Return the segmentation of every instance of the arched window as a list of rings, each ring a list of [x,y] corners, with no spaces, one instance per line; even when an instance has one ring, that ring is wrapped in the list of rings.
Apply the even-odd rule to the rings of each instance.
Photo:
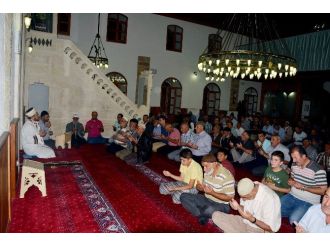
[[[111,72],[107,74],[106,75],[112,83],[113,82],[126,96],[127,94],[127,81],[125,77],[121,74],[117,72]]]
[[[214,83],[210,83],[205,86],[203,96],[203,110],[204,114],[210,115],[217,114],[220,109],[220,101],[221,91],[218,85]]]
[[[183,32],[183,28],[180,27],[176,25],[168,25],[167,30],[167,36],[166,49],[169,50],[173,51],[182,52],[182,48]]]
[[[166,113],[167,114],[175,114],[179,112],[181,112],[181,106],[182,88],[181,83],[175,78],[168,78],[162,83],[161,90],[161,111]]]
[[[128,20],[127,16],[126,16],[122,14],[108,14],[107,29],[107,37],[106,35],[107,41],[108,41],[120,43],[127,43],[127,28]]]
[[[252,114],[256,112],[257,110],[258,98],[258,94],[256,89],[252,87],[249,87],[244,93],[244,97],[246,108],[246,112],[250,114]]]

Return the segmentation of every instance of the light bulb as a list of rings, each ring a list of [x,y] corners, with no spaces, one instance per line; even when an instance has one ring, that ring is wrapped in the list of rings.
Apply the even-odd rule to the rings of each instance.
[[[198,64],[198,69],[201,71],[203,68],[203,64],[201,63]]]
[[[280,71],[279,76],[281,79],[282,77],[282,73]]]
[[[248,66],[251,66],[251,61],[250,58],[247,62]]]
[[[261,73],[258,73],[257,76],[258,79],[260,79],[261,75]]]
[[[261,67],[262,63],[261,59],[259,62],[258,60],[258,66]]]
[[[28,52],[31,53],[33,49],[32,45],[31,44],[28,48]]]
[[[244,79],[245,77],[245,73],[242,73],[241,75],[241,79]]]
[[[210,73],[211,71],[210,67],[209,69],[208,67],[207,72]]]
[[[212,63],[212,60],[209,60],[209,64],[211,67]]]
[[[108,68],[109,67],[108,64],[105,64],[105,68]]]
[[[230,66],[227,68],[228,72],[231,72],[231,67]]]
[[[285,65],[285,71],[288,71],[289,67],[289,65]]]
[[[209,76],[208,76],[205,78],[208,82],[210,80]]]
[[[241,72],[240,71],[240,67],[237,67],[236,72],[237,73]]]
[[[211,81],[214,81],[214,77],[211,77]]]
[[[230,76],[233,76],[234,72],[233,70],[231,71],[230,72]]]
[[[285,77],[289,76],[288,75],[288,72],[285,72]]]
[[[226,80],[223,78],[222,77],[220,81],[223,82]]]
[[[268,74],[265,74],[264,77],[266,80],[268,78]]]
[[[269,73],[269,69],[265,69],[265,73],[268,74]]]
[[[229,73],[227,71],[225,75],[226,75],[227,78],[229,75]]]
[[[206,72],[206,67],[205,68],[204,66],[203,71]]]
[[[219,65],[220,63],[220,59],[217,59],[216,61],[216,65]]]
[[[216,81],[218,82],[220,79],[220,77],[217,77]]]
[[[240,60],[238,59],[236,59],[236,61],[237,67],[240,63]]]
[[[255,74],[251,74],[249,75],[250,79],[253,79],[254,75]]]
[[[229,63],[229,59],[226,59],[225,62],[226,65],[230,64]]]
[[[30,27],[32,18],[29,16],[25,16],[24,18],[24,22],[26,29],[30,29],[28,28]]]
[[[278,63],[278,69],[280,70],[282,66],[282,64],[280,63]]]

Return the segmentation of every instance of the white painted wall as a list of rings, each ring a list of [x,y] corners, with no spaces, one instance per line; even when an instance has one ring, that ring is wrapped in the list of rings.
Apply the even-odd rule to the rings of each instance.
[[[208,34],[216,32],[216,29],[175,19],[152,14],[125,14],[128,18],[128,25],[127,44],[121,44],[106,41],[106,28],[107,14],[101,14],[101,23],[100,32],[107,55],[110,59],[110,67],[108,71],[117,71],[123,74],[128,81],[128,97],[135,101],[135,90],[138,56],[147,56],[151,58],[151,68],[157,69],[157,73],[153,78],[153,91],[151,99],[151,106],[160,106],[160,88],[163,81],[169,77],[175,77],[181,82],[183,89],[182,108],[200,108],[202,101],[203,88],[207,84],[203,76],[199,75],[196,79],[192,77],[194,71],[197,71],[197,67],[198,57],[206,47],[208,42]],[[88,53],[97,31],[97,14],[72,14],[71,38],[83,52]],[[171,24],[180,25],[183,29],[183,53],[168,51],[166,49],[166,44],[167,26]]]

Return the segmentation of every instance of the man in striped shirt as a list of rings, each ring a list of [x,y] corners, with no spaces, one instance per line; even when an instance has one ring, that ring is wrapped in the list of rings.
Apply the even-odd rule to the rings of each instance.
[[[204,195],[200,194],[193,194],[185,193],[181,194],[180,199],[181,203],[185,209],[195,216],[199,218],[199,223],[205,225],[212,216],[213,212],[218,211],[228,213],[230,209],[229,202],[234,197],[235,193],[235,187],[234,189],[235,181],[233,175],[217,161],[216,157],[212,154],[207,154],[202,159],[202,165],[204,169],[204,180],[202,184],[198,182],[196,187],[199,191],[204,193]]]
[[[291,168],[291,177],[288,181],[288,183],[291,187],[290,193],[281,197],[281,211],[282,217],[288,217],[291,224],[300,220],[309,208],[311,205],[320,203],[320,198],[325,192],[327,188],[326,172],[323,168],[319,166],[316,162],[309,159],[304,148],[301,146],[294,146],[291,150],[291,156],[293,160],[293,164]]]
[[[330,186],[330,142],[329,142],[325,144],[325,152],[320,153],[317,157],[316,160],[317,163],[326,170],[327,174],[327,178],[328,186]]]

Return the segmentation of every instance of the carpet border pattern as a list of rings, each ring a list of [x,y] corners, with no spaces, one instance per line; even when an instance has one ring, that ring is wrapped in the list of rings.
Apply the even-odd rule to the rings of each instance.
[[[97,186],[92,178],[88,172],[84,167],[82,162],[78,162],[74,165],[72,165],[72,172],[82,193],[86,199],[87,202],[95,219],[99,226],[101,232],[106,233],[125,233],[129,232],[128,228],[115,210],[105,196]]]

